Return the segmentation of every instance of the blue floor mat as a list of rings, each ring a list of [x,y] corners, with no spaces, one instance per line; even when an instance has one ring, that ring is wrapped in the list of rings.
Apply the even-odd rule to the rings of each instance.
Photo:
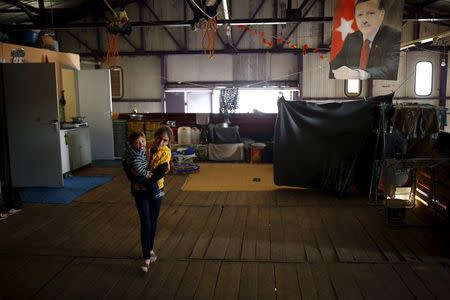
[[[64,187],[60,188],[37,187],[33,188],[24,188],[19,192],[22,202],[27,203],[38,203],[61,204],[67,204],[92,189],[102,185],[112,180],[114,176],[72,176],[64,179]]]

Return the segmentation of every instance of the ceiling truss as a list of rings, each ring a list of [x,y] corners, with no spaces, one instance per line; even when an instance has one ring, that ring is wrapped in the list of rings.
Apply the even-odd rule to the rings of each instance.
[[[16,25],[0,24],[0,31],[12,31],[37,29],[54,30],[65,33],[85,47],[89,52],[83,53],[82,56],[93,56],[99,59],[106,54],[101,52],[100,30],[106,28],[108,22],[105,21],[105,9],[99,9],[97,1],[90,1],[82,8],[45,8],[43,0],[38,0],[39,8],[28,5],[18,0],[5,0],[13,7],[0,9],[0,13],[24,13],[29,17],[28,24],[20,24]],[[288,0],[288,8],[286,12],[286,18],[277,17],[279,0],[261,0],[249,19],[231,19],[216,20],[219,26],[254,25],[273,25],[273,31],[272,36],[276,36],[279,24],[289,26],[290,30],[281,43],[274,42],[273,49],[238,49],[239,45],[247,31],[242,31],[235,42],[231,36],[226,43],[221,35],[216,35],[223,45],[223,49],[216,49],[216,53],[276,52],[298,52],[298,49],[289,49],[285,44],[301,23],[308,22],[320,23],[320,46],[319,51],[329,51],[328,46],[324,45],[324,23],[332,21],[332,16],[324,16],[324,0],[303,0],[297,8],[292,8],[292,1]],[[132,26],[140,32],[140,40],[138,44],[127,36],[122,36],[125,41],[133,48],[134,52],[121,52],[120,55],[162,55],[162,53],[185,54],[203,53],[203,51],[188,50],[187,33],[192,24],[192,20],[187,19],[186,1],[183,1],[183,20],[162,20],[146,0],[137,1],[124,1],[125,5],[138,1],[139,9],[139,20],[130,22]],[[168,37],[176,46],[177,50],[173,51],[145,51],[146,40],[144,27],[161,27]],[[435,15],[425,14],[421,7],[405,4],[404,22],[410,21],[417,22],[434,22],[444,25],[450,25],[450,14],[442,15]],[[70,29],[96,29],[97,44],[94,48],[77,35]],[[273,18],[256,18],[257,14],[268,1],[272,1],[272,6],[276,8]],[[84,17],[87,9],[95,14],[97,22],[76,22],[76,18]],[[184,41],[179,41],[169,29],[179,28],[184,30]],[[319,16],[307,16],[314,5],[320,5]],[[115,8],[119,7],[122,1],[108,1]],[[422,7],[438,2],[429,0]],[[145,13],[150,17],[152,21],[144,21]],[[72,15],[72,20],[68,19],[68,15]],[[229,8],[230,14],[232,10],[231,4]]]

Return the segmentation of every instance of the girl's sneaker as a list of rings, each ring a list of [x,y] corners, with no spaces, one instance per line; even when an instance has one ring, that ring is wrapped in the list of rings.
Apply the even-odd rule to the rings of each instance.
[[[9,215],[6,213],[0,213],[0,220],[2,220],[6,219]]]
[[[157,258],[157,257],[153,250],[150,252],[150,262],[152,263],[156,262]]]
[[[143,272],[147,273],[150,267],[150,260],[145,260],[143,264],[140,266],[142,267],[140,267]]]
[[[22,209],[16,209],[12,208],[8,211],[8,215],[13,215],[18,214],[22,212]]]

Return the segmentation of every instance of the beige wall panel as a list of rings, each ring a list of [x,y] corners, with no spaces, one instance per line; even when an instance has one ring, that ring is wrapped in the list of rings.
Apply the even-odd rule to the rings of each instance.
[[[399,65],[397,80],[373,80],[373,95],[375,96],[379,95],[388,94],[395,91],[395,97],[402,97],[406,95],[406,91],[407,87],[405,80],[409,74],[410,76],[411,70],[413,73],[415,68],[411,69],[411,66],[407,65],[406,60],[406,52],[402,51],[404,52],[400,52]]]
[[[270,63],[270,68],[268,74],[270,75],[269,80],[298,80],[298,60],[297,55],[293,54],[265,54]]]
[[[320,42],[320,27],[319,23],[313,23],[309,22],[311,23],[303,23],[299,25],[297,29],[295,34],[292,35],[293,39],[293,42],[297,44],[300,48],[304,45],[308,45],[308,47],[313,48],[318,47]]]
[[[232,56],[233,62],[233,80],[260,80],[262,81],[267,80],[267,75],[269,70],[267,70],[268,64],[267,66],[266,54],[242,54],[238,55]]]
[[[426,22],[421,22],[420,25],[420,37],[426,37],[438,34],[450,30],[450,27],[448,26],[443,25],[434,23]]]
[[[303,97],[344,97],[344,81],[332,79],[328,79],[329,75],[329,63],[328,59],[329,55],[326,55],[326,59],[322,60],[321,61],[319,53],[310,53],[307,55],[303,56],[304,62],[304,67],[303,80],[304,84]]]
[[[167,65],[168,81],[172,82],[177,81],[187,82],[194,81],[231,81],[233,72],[232,59],[232,55],[217,55],[211,59],[206,55],[200,54],[198,55],[172,55],[167,57]]]
[[[407,43],[415,39],[414,38],[413,22],[406,22],[406,23],[402,25],[402,32],[401,39],[401,43]]]
[[[117,64],[123,68],[124,95],[124,99],[161,99],[160,84],[160,61],[158,57],[152,57],[120,57]]]

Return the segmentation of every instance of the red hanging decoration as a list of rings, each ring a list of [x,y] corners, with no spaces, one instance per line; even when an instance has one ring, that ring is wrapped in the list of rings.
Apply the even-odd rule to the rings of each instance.
[[[306,55],[308,51],[308,47],[309,48],[307,44],[304,44],[303,47],[303,55]]]
[[[115,66],[119,53],[117,45],[117,34],[110,34],[107,32],[108,45],[106,57],[106,65],[111,66]]]
[[[255,35],[259,35],[261,38],[261,42],[271,48],[273,47],[275,42],[279,45],[283,45],[285,42],[287,46],[292,49],[302,49],[303,55],[307,55],[309,47],[306,43],[302,46],[296,44],[289,40],[283,41],[285,40],[281,37],[276,37],[270,36],[270,39],[266,38],[268,36],[264,31],[260,32],[248,26],[238,25],[237,26],[238,28],[242,28],[246,31],[250,31]],[[315,53],[319,52],[321,50],[318,48],[314,48],[313,51]],[[325,57],[322,55],[319,57],[323,60]]]

